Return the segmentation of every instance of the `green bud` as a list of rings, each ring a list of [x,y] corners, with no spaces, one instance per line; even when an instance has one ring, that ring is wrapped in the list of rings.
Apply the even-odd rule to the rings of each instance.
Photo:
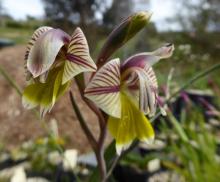
[[[125,19],[125,20],[113,30],[107,39],[99,55],[97,63],[98,67],[101,67],[116,50],[121,47],[137,34],[140,30],[144,28],[149,21],[150,18],[152,14],[151,13],[142,11],[134,14]]]

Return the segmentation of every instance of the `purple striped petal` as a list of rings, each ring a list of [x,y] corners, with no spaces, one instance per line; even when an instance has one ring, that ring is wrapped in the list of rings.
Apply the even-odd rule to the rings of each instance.
[[[145,67],[144,69],[140,68],[131,68],[127,73],[126,79],[121,81],[126,85],[127,89],[136,101],[136,103],[139,103],[139,109],[145,113],[145,114],[154,115],[156,110],[156,101],[158,89],[158,86],[156,76],[152,68],[153,67]]]
[[[29,41],[27,45],[25,56],[25,61],[24,66],[26,75],[26,79],[28,82],[31,78],[31,73],[28,71],[27,66],[27,62],[29,55],[30,51],[38,38],[46,32],[51,29],[52,29],[52,27],[44,26],[39,28],[38,28],[34,33]]]
[[[68,47],[66,58],[67,60],[65,63],[64,69],[63,78],[62,82],[63,84],[72,79],[73,77],[82,72],[86,72],[90,71],[93,72],[97,69],[95,64],[91,57],[90,57],[88,44],[86,39],[81,29],[79,28],[77,28],[74,32],[72,36],[71,41]]]
[[[166,45],[152,52],[146,52],[137,54],[129,58],[123,62],[121,69],[122,74],[127,70],[133,67],[139,67],[144,69],[147,65],[147,67],[152,66],[156,63],[161,59],[169,58],[172,54],[174,50],[174,45],[172,44],[166,44]]]
[[[139,106],[140,110],[144,112],[146,114],[150,114],[148,115],[152,116],[155,114],[156,110],[156,103],[157,87],[156,89],[157,84],[156,80],[153,79],[156,78],[152,68],[150,70],[149,68],[147,73],[145,70],[140,70],[136,71],[139,81]],[[150,76],[153,75],[153,77]]]
[[[174,48],[173,44],[166,44],[166,45],[160,48],[153,52],[149,52],[137,54],[129,58],[122,64],[121,69],[121,76],[122,82],[126,83],[127,87],[130,92],[134,97],[139,105],[139,107],[145,114],[154,115],[155,111],[156,111],[156,107],[158,91],[158,86],[156,77],[154,72],[151,66],[158,62],[161,59],[170,57],[172,55]]]
[[[120,60],[118,59],[114,59],[105,64],[95,75],[88,85],[85,90],[85,97],[89,98],[91,100],[101,109],[108,114],[114,117],[119,118],[121,117],[121,112],[120,89]]]
[[[147,53],[140,53],[133,56],[129,58],[125,61],[123,63],[121,69],[121,73],[123,74],[127,70],[134,67],[138,67],[143,69],[147,66],[151,66],[158,61],[159,61],[160,58],[156,56],[152,55],[151,54],[153,53],[149,53],[145,52]]]
[[[170,43],[168,43],[166,44],[160,48],[158,49],[153,52],[154,55],[160,57],[158,58],[163,59],[171,57],[175,48],[174,49],[174,45]]]
[[[29,53],[31,49],[39,37],[46,32],[51,29],[52,29],[52,27],[44,26],[39,28],[34,32],[34,33],[29,41],[27,45],[25,56],[25,60],[27,60],[29,55]]]
[[[70,39],[70,36],[61,30],[59,29],[50,29],[37,39],[35,43],[29,53],[29,55],[27,61],[27,67],[28,69],[32,74],[34,78],[37,77],[43,73],[45,73],[51,67],[54,62],[57,55],[63,45],[68,43]]]

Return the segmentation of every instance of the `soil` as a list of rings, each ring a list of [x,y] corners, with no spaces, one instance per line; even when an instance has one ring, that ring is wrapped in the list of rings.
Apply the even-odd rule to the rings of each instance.
[[[33,140],[39,137],[46,136],[47,134],[46,130],[43,128],[41,123],[33,113],[32,111],[24,109],[21,102],[21,98],[5,79],[1,74],[0,76],[0,140],[0,144],[3,144],[6,149],[10,150],[17,147],[25,141]],[[69,99],[68,91],[55,105],[50,113],[46,115],[45,120],[48,125],[51,120],[56,120],[58,125],[59,131],[60,136],[66,139],[67,148],[73,148],[78,149],[82,153],[90,150],[89,144],[86,138],[81,130],[80,126],[72,109]],[[22,90],[25,87],[24,64],[25,46],[21,45],[5,48],[0,50],[0,64],[16,82]],[[73,83],[71,89],[74,94],[76,100],[80,109],[83,113],[86,121],[93,132],[97,136],[99,128],[96,117],[90,110],[83,102],[79,94],[76,86],[74,82]]]

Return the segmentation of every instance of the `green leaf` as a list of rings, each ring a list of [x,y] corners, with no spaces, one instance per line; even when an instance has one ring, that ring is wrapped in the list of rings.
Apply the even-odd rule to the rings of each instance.
[[[168,112],[168,116],[176,131],[180,137],[184,142],[188,142],[189,140],[184,130],[180,124],[172,114],[171,112]]]
[[[147,23],[148,23],[151,16],[151,13],[142,11],[132,15],[125,19],[120,25],[115,28],[109,36],[104,45],[98,57],[97,66],[100,67],[105,63],[108,59],[117,49],[121,47],[137,34],[140,30],[144,28]]]

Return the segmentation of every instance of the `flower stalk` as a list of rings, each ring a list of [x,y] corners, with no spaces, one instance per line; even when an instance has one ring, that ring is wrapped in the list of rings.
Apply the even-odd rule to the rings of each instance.
[[[95,138],[88,127],[85,120],[84,119],[78,107],[78,106],[75,101],[73,95],[71,91],[69,93],[71,104],[81,126],[81,127],[83,130],[90,144],[94,151],[97,151],[98,149],[98,144]]]
[[[95,112],[98,116],[99,117],[100,131],[100,135],[98,140],[97,142],[91,131],[88,127],[74,99],[72,92],[70,91],[69,93],[71,104],[74,110],[79,122],[80,122],[81,127],[89,142],[94,151],[97,161],[100,173],[101,181],[104,182],[105,182],[107,173],[105,160],[104,157],[104,144],[107,132],[107,124],[101,112],[96,109],[97,108],[92,107],[92,108],[96,110],[96,112]],[[87,103],[90,103],[89,99],[88,101],[87,99]],[[87,104],[91,107],[92,105]]]

